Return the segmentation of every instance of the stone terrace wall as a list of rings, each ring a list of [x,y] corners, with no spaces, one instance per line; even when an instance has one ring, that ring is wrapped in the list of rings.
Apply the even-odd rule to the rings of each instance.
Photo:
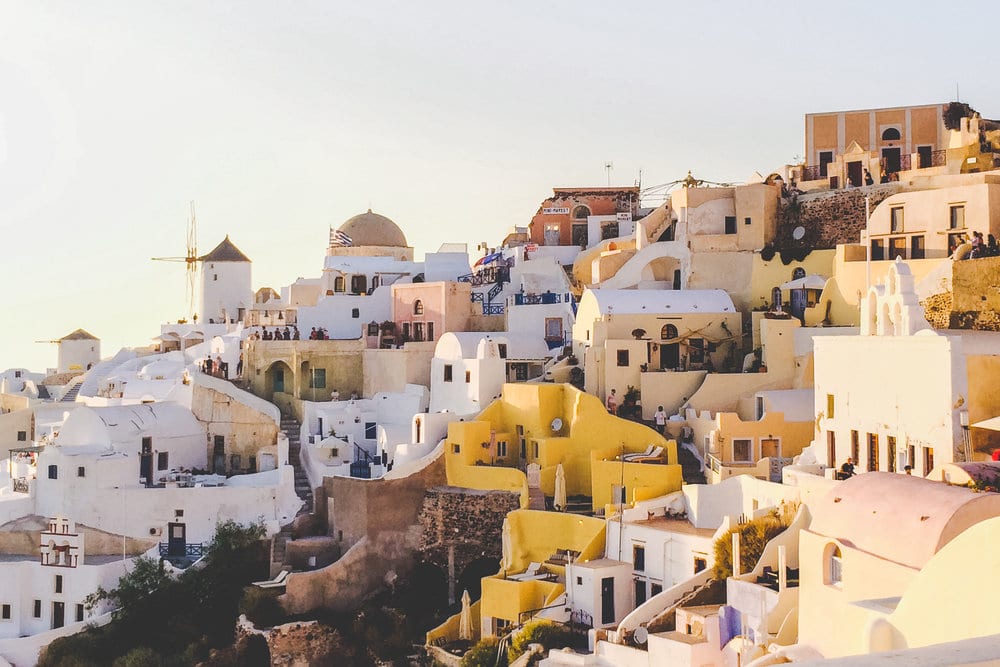
[[[845,189],[803,194],[794,199],[784,198],[779,205],[775,247],[782,248],[799,246],[812,249],[833,249],[838,244],[859,243],[860,233],[865,228],[865,196],[870,195],[870,207],[873,211],[877,205],[892,195],[902,191],[900,183],[888,183],[859,188]],[[805,237],[799,241],[793,240],[792,233],[800,224],[806,230]]]
[[[483,557],[501,559],[501,537],[502,525],[507,513],[520,508],[520,494],[504,491],[484,491],[446,486],[427,489],[419,515],[422,532],[418,549],[423,561],[439,566],[453,579],[456,572],[461,572],[473,561]],[[453,559],[449,565],[449,551]]]

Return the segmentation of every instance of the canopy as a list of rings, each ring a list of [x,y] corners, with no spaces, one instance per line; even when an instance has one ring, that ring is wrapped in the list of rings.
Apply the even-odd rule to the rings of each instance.
[[[1000,416],[981,421],[971,424],[972,427],[980,428],[997,431],[1000,431]]]
[[[500,252],[494,252],[496,253],[489,254],[478,260],[476,262],[474,266],[479,266],[488,264],[501,258],[503,254]]]
[[[781,285],[780,289],[785,290],[808,289],[823,289],[826,283],[827,279],[818,275],[812,274],[805,277],[787,282]]]

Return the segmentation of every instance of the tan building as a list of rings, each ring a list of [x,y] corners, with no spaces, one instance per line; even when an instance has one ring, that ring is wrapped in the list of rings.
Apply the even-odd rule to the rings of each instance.
[[[837,179],[838,183],[831,182],[831,187],[837,187],[848,182],[857,187],[865,183],[864,169],[868,169],[877,183],[883,171],[890,174],[915,168],[932,167],[936,159],[943,163],[943,150],[947,148],[948,134],[944,124],[945,103],[926,105],[806,114],[805,119],[805,146],[808,175],[802,180]],[[855,159],[845,162],[842,157],[850,153]],[[918,157],[915,165],[912,160],[913,155]]]

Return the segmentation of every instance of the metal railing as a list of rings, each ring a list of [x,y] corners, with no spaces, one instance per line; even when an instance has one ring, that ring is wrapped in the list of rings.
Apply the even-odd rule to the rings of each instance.
[[[204,544],[202,543],[187,543],[184,545],[185,549],[184,556],[186,557],[199,558],[203,556],[205,551]],[[159,545],[159,553],[161,557],[176,556],[180,556],[180,554],[175,554],[171,553],[169,542],[161,542]]]
[[[556,304],[570,301],[570,295],[548,292],[543,293],[517,293],[513,295],[513,304],[518,306],[525,305],[552,304]]]

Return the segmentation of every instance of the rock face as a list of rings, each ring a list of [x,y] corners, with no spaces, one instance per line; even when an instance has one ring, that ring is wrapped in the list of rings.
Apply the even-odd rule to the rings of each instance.
[[[347,667],[362,663],[355,649],[349,645],[335,628],[312,621],[287,623],[268,630],[258,630],[242,616],[236,627],[237,636],[233,646],[228,649],[215,653],[202,667],[220,667],[234,665],[253,667],[270,665],[274,667],[324,667],[330,665],[340,665]]]
[[[837,244],[857,244],[866,221],[865,196],[869,195],[871,211],[884,200],[903,190],[899,183],[889,183],[861,188],[845,189],[803,194],[794,199],[785,199],[779,207],[775,247],[780,248],[799,246],[815,249],[835,248]],[[805,229],[805,236],[796,242],[791,234],[799,225]]]

